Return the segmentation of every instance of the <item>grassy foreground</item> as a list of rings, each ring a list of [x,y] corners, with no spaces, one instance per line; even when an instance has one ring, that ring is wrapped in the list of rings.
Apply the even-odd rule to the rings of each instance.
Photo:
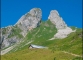
[[[79,57],[77,57],[73,55],[66,53],[65,53],[61,51],[53,51],[49,49],[24,49],[24,50],[17,52],[9,54],[7,54],[3,56],[1,56],[1,60],[83,60]]]

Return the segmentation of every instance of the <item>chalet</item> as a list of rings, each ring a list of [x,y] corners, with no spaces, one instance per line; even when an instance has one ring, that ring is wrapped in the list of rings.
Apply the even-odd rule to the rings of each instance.
[[[36,45],[31,44],[29,47],[29,49],[38,48],[39,49],[43,48],[47,48],[47,47]]]

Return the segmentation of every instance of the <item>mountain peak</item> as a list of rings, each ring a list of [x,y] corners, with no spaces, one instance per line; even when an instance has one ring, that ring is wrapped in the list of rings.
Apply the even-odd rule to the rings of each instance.
[[[54,24],[58,31],[57,32],[54,36],[55,37],[50,40],[57,38],[61,39],[59,38],[63,38],[68,37],[66,36],[72,32],[75,32],[70,28],[69,28],[65,22],[60,16],[57,10],[51,10],[50,14],[48,18],[48,19]]]
[[[18,28],[19,26],[22,31],[23,29],[22,35],[25,36],[26,36],[27,29],[28,30],[30,30],[37,27],[39,24],[41,20],[42,16],[42,12],[40,8],[34,8],[32,9],[27,13],[20,18],[16,24],[17,26],[18,24]]]
[[[56,10],[51,10],[50,14],[48,18],[48,20],[49,18],[51,22],[55,25],[56,25],[56,28],[59,29],[63,29],[67,27],[67,25],[59,15],[58,11]]]
[[[69,33],[70,34],[71,32],[75,32],[72,29],[67,26],[67,24],[64,22],[64,20],[59,16],[59,14],[57,10],[53,10],[50,13],[49,17],[48,17],[49,21],[45,22],[45,24],[42,23],[41,26],[39,28],[39,29],[34,31],[34,28],[38,27],[40,25],[41,19],[42,18],[42,12],[40,8],[33,8],[33,9],[31,9],[29,12],[23,15],[14,26],[9,26],[9,27],[3,28],[1,29],[1,33],[2,35],[1,35],[1,40],[0,40],[1,47],[3,49],[7,47],[12,46],[14,44],[22,42],[23,39],[26,38],[26,36],[27,36],[27,38],[29,38],[29,36],[26,35],[29,34],[29,30],[31,32],[31,31],[34,31],[33,36],[36,36],[37,33],[39,33],[38,38],[39,39],[39,37],[43,36],[45,40],[45,37],[46,35],[43,35],[43,34],[49,34],[49,35],[47,35],[47,38],[49,36],[49,38],[51,41],[52,39],[58,38],[58,39],[67,37]],[[35,31],[38,31],[35,33]],[[31,40],[32,40],[32,37],[31,37]],[[34,37],[33,37],[33,40],[34,40]],[[42,32],[43,34],[40,33]],[[47,33],[44,32],[47,32]],[[35,33],[35,35],[34,34]],[[51,33],[53,33],[51,34]],[[53,37],[53,36],[55,36]],[[51,39],[50,39],[51,38]]]

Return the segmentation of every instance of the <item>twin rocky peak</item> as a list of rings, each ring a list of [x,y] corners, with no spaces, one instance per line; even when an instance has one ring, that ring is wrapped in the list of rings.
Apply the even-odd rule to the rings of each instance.
[[[30,10],[31,11],[27,13],[20,18],[16,24],[17,26],[18,24],[19,28],[24,32],[20,33],[24,36],[26,36],[27,32],[26,34],[27,30],[33,30],[31,29],[36,28],[39,24],[40,26],[40,24],[42,17],[42,12],[40,8],[34,8]],[[54,36],[52,39],[57,38],[63,38],[67,37],[67,35],[71,33],[72,31],[73,33],[72,29],[67,26],[67,25],[59,15],[58,11],[56,10],[52,10],[50,13],[50,14],[48,18],[48,20],[49,20],[54,24],[58,31]]]
[[[1,34],[1,38],[0,42],[1,46],[2,49],[8,47],[8,46],[12,46],[13,44],[18,43],[21,41],[22,41],[23,38],[22,37],[24,37],[27,35],[27,32],[33,30],[33,29],[38,27],[40,25],[42,17],[42,12],[40,8],[34,8],[30,10],[31,11],[22,16],[14,26],[9,26],[1,29],[2,33]],[[54,33],[56,34],[48,40],[50,40],[57,39],[55,38],[61,39],[67,37],[69,33],[70,34],[72,32],[74,32],[72,29],[67,26],[67,25],[59,15],[59,14],[56,10],[52,10],[50,13],[49,18],[48,16],[48,21],[49,19],[51,23],[54,24],[55,28],[56,26],[57,32],[58,33]],[[18,34],[19,38],[17,36]],[[14,28],[17,27],[19,28]],[[23,36],[21,37],[19,36]]]

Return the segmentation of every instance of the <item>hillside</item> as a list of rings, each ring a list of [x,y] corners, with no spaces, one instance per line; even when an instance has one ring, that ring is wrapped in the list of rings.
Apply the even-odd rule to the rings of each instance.
[[[82,28],[78,28],[71,26],[72,27],[67,26],[67,25],[64,20],[60,16],[57,10],[52,10],[49,15],[48,20],[44,21],[42,19],[42,10],[39,8],[34,8],[32,9],[20,18],[16,24],[12,26],[5,27],[0,29],[1,34],[0,38],[1,37],[0,43],[1,49],[0,48],[1,52],[1,59],[4,60],[82,60],[82,39],[83,35],[82,35],[83,33]],[[39,46],[48,47],[46,48],[35,48],[32,46],[31,50],[30,47],[32,45],[36,45],[36,47]]]
[[[81,36],[82,32],[82,29],[77,29],[76,32],[74,32],[70,34],[69,35],[68,37],[63,39],[59,39],[49,40],[57,31],[57,30],[54,25],[50,22],[50,20],[45,21],[47,22],[42,22],[40,27],[39,25],[39,27],[34,29],[29,32],[28,33],[24,39],[23,42],[22,42],[19,44],[12,50],[7,54],[6,54],[2,56],[2,60],[6,60],[4,59],[8,60],[10,59],[14,60],[18,59],[16,60],[25,60],[23,59],[28,60],[26,59],[32,60],[36,60],[34,59],[39,60],[55,60],[53,59],[60,60],[62,59],[67,60],[76,60],[74,59],[83,60],[81,59],[82,53],[82,34]],[[30,44],[34,44],[44,46],[50,47],[47,49],[30,49],[28,48]],[[31,43],[28,43],[29,42]]]

